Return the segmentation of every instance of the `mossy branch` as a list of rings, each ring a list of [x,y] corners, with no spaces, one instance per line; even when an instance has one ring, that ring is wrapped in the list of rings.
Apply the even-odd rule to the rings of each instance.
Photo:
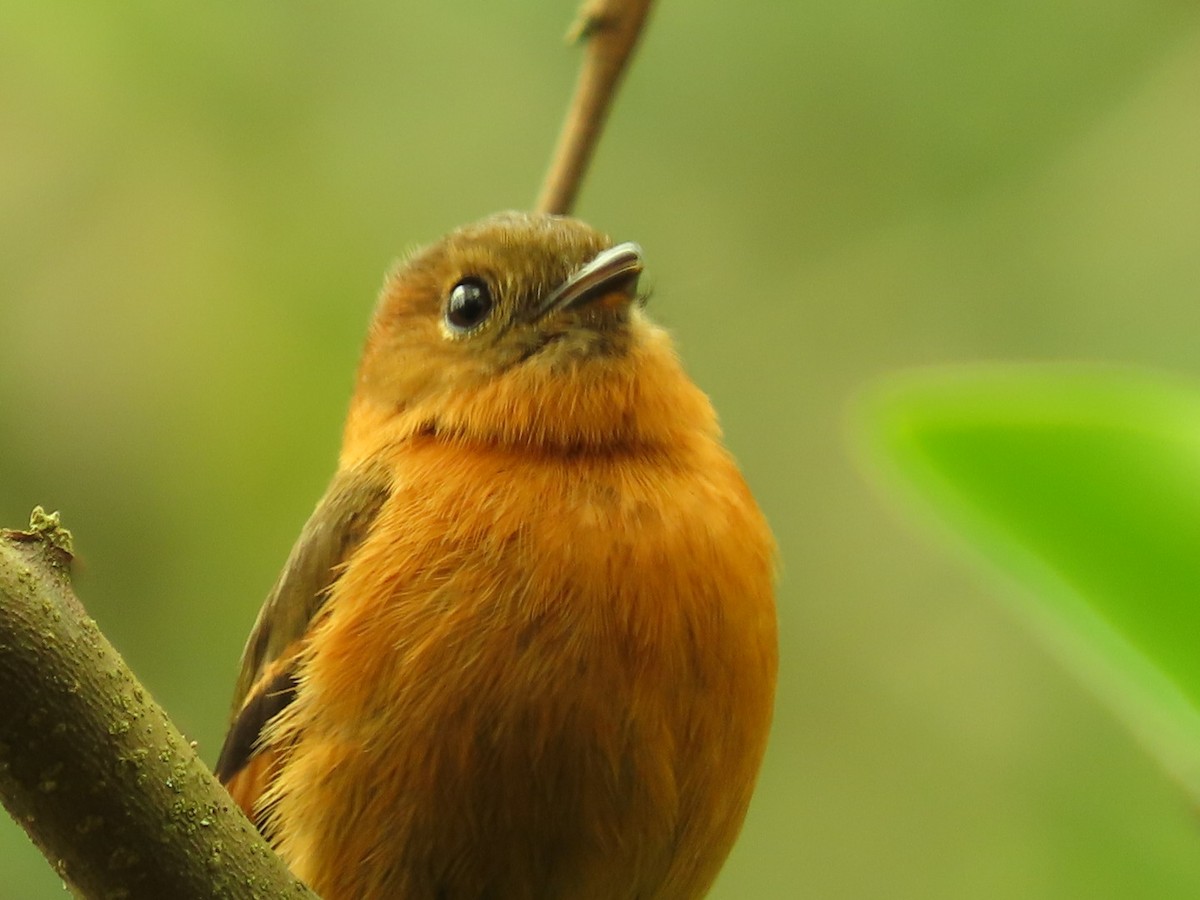
[[[70,585],[70,534],[38,508],[27,531],[0,531],[0,800],[77,896],[128,900],[172,898],[316,898],[289,871],[200,760],[194,750],[137,680],[80,604]]]

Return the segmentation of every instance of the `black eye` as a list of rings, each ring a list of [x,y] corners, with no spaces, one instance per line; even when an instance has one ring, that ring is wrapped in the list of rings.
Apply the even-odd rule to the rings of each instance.
[[[445,319],[451,330],[458,332],[466,332],[476,327],[486,320],[493,308],[493,299],[487,284],[477,277],[468,277],[458,282],[451,290],[445,313]]]

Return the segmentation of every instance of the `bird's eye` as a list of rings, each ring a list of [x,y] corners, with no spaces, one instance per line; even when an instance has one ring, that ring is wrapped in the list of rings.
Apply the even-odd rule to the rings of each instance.
[[[452,331],[462,333],[474,329],[485,321],[491,313],[494,303],[490,290],[484,281],[475,277],[468,277],[458,282],[451,290],[445,313],[445,321]]]

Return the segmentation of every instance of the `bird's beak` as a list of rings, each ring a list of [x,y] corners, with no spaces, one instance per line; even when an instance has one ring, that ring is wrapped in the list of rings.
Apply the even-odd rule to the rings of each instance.
[[[565,282],[549,294],[539,305],[535,318],[539,319],[555,311],[574,308],[619,291],[631,299],[643,267],[641,246],[633,242],[624,242],[603,251],[570,276]]]

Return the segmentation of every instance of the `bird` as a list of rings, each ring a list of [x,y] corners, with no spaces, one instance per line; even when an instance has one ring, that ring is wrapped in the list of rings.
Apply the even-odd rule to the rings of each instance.
[[[370,324],[347,415],[337,468],[259,613],[245,647],[228,732],[214,771],[298,878],[327,900],[534,898],[669,900],[702,897],[710,888],[741,829],[767,743],[777,675],[776,549],[769,527],[723,440],[711,402],[685,373],[670,337],[645,312],[642,248],[617,242],[577,218],[507,211],[462,227],[406,258],[387,276]]]

